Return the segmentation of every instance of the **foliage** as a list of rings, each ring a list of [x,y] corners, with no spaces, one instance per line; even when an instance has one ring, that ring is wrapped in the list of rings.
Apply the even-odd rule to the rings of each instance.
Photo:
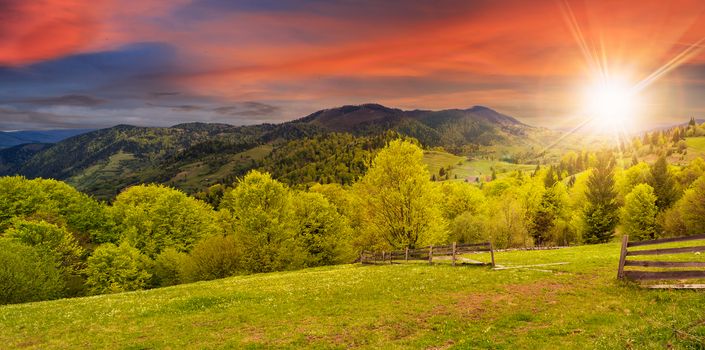
[[[151,267],[151,261],[137,249],[133,247],[126,241],[117,246],[111,243],[107,243],[98,247],[88,259],[86,269],[87,279],[86,283],[91,294],[96,294],[115,293],[142,289],[148,286],[151,275],[149,271]]]
[[[114,243],[120,240],[127,240],[131,245],[150,257],[156,257],[162,250],[171,247],[179,251],[189,251],[193,244],[203,237],[220,233],[222,229],[218,224],[215,214],[207,204],[188,196],[180,191],[159,185],[138,185],[130,188],[122,192],[116,199],[110,211],[116,223],[116,234],[110,241]]]
[[[658,207],[656,206],[657,198],[652,187],[647,184],[639,184],[626,196],[622,214],[622,222],[624,229],[624,234],[629,235],[631,240],[643,240],[654,239],[656,236],[656,216],[658,212]]]
[[[277,181],[272,179],[269,174],[252,171],[239,181],[234,189],[226,193],[221,203],[221,209],[227,210],[231,216],[234,232],[248,254],[243,257],[242,263],[245,270],[251,272],[264,272],[287,268],[289,264],[287,252],[293,248],[293,233],[290,216],[292,203],[289,189]]]
[[[23,219],[16,218],[11,221],[11,227],[5,232],[4,237],[13,238],[24,244],[35,247],[39,250],[55,259],[61,263],[62,267],[71,269],[76,268],[83,254],[83,250],[78,244],[73,236],[65,228],[43,221],[30,221]]]
[[[657,198],[656,205],[662,211],[670,207],[678,198],[679,194],[676,187],[676,183],[673,177],[670,173],[665,156],[662,155],[651,168],[651,172],[649,180],[649,183],[654,190],[654,192]]]
[[[425,166],[422,162],[423,152],[419,147],[408,141],[396,140],[389,143],[387,147],[378,153],[365,177],[357,184],[355,190],[362,202],[360,209],[366,212],[364,228],[390,247],[397,249],[444,242],[447,237],[446,222],[435,204],[438,197]]]
[[[198,243],[190,254],[188,260],[181,263],[182,268],[180,275],[188,281],[210,280],[232,276],[237,274],[242,271],[240,262],[244,254],[243,249],[232,235],[217,235],[204,238]],[[177,260],[178,258],[172,255],[172,259]]]
[[[685,193],[679,204],[680,215],[685,226],[686,232],[691,235],[696,234],[702,234],[705,230],[705,208],[705,175],[704,175],[697,179]]]
[[[102,205],[88,196],[79,192],[65,183],[56,180],[38,179],[29,180],[23,177],[13,176],[15,177],[0,177],[0,232],[8,228],[13,218],[18,217],[22,218],[37,215],[66,226],[82,242],[87,242],[93,238],[98,238],[111,230],[110,223]]]
[[[179,251],[173,248],[167,248],[158,255],[154,261],[153,271],[152,269],[153,279],[152,284],[155,286],[170,286],[188,282],[191,276],[190,277],[192,263],[188,254]],[[215,238],[219,236],[211,236]]]
[[[297,192],[293,201],[293,216],[295,230],[294,237],[300,247],[307,252],[304,265],[308,267],[330,265],[340,263],[349,263],[358,255],[351,251],[350,242],[352,231],[346,218],[338,213],[335,207],[322,195],[317,193]]]
[[[585,226],[585,233],[583,238],[586,243],[598,243],[610,241],[614,233],[614,229],[618,222],[618,206],[616,198],[617,194],[614,188],[614,158],[610,153],[603,151],[598,155],[596,165],[587,181],[587,190],[586,195],[587,203],[584,214]]]
[[[44,254],[36,248],[21,243],[15,239],[0,238],[0,304],[8,304],[53,299],[63,296],[64,282],[57,263],[51,255]]]

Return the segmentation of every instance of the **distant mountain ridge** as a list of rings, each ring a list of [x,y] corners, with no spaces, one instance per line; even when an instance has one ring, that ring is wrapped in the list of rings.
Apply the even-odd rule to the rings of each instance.
[[[55,143],[71,137],[92,131],[95,129],[58,129],[56,130],[22,131],[18,131],[6,132],[0,131],[0,148],[7,148],[23,144],[38,143]]]
[[[514,118],[482,106],[437,111],[417,110],[407,111],[375,104],[364,104],[321,110],[299,119],[284,123],[237,126],[224,124],[188,123],[167,127],[142,127],[122,125],[81,134],[54,144],[6,150],[4,158],[0,153],[0,175],[20,174],[29,177],[45,177],[65,180],[80,189],[103,198],[109,198],[128,185],[145,182],[163,183],[193,192],[217,183],[230,182],[252,168],[262,168],[286,180],[293,185],[305,181],[347,182],[364,172],[366,159],[394,135],[416,138],[426,147],[441,147],[453,153],[468,155],[491,154],[511,154],[527,157],[540,148],[548,130],[527,125]],[[326,176],[318,176],[324,167]]]

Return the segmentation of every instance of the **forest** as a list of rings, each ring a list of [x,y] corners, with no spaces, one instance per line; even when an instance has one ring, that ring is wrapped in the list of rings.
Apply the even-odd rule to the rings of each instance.
[[[9,176],[0,178],[0,279],[7,282],[0,286],[0,303],[5,304],[146,289],[239,275],[355,262],[363,249],[397,249],[453,242],[466,243],[490,240],[496,248],[604,243],[623,233],[635,240],[695,234],[705,230],[705,162],[700,156],[676,166],[669,159],[686,160],[685,138],[703,135],[704,128],[691,121],[690,125],[647,134],[599,151],[566,152],[558,164],[539,165],[531,172],[518,171],[494,176],[492,181],[475,183],[461,180],[435,181],[422,160],[424,151],[420,143],[410,138],[390,140],[364,167],[366,171],[354,181],[291,187],[263,171],[253,170],[230,185],[217,185],[194,197],[164,185],[145,184],[129,187],[110,202],[101,202],[60,181]],[[331,143],[332,150],[343,145]],[[345,160],[355,155],[341,155]]]

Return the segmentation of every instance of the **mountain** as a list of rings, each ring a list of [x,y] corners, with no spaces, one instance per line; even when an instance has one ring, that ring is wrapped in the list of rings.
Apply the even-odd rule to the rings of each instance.
[[[50,148],[53,144],[39,143],[30,143],[28,144],[23,144],[4,149],[0,149],[0,174],[9,174],[19,172],[19,169],[35,155],[40,152]]]
[[[426,147],[440,147],[458,155],[493,157],[513,161],[531,159],[543,146],[548,130],[529,126],[486,107],[437,111],[417,110],[407,111],[374,104],[354,105],[319,111],[297,120],[280,124],[265,124],[239,127],[224,124],[191,123],[165,127],[140,127],[124,125],[89,132],[63,140],[52,146],[44,145],[9,150],[0,160],[0,175],[20,174],[31,178],[36,177],[54,178],[64,180],[84,191],[105,199],[111,198],[126,186],[146,182],[164,183],[191,192],[197,192],[217,183],[230,183],[251,169],[259,168],[292,185],[314,182],[350,183],[363,174],[375,152],[390,140],[399,137],[410,137],[419,140]]]
[[[55,143],[71,137],[92,131],[92,129],[63,129],[61,130],[24,131],[4,132],[0,130],[0,148],[6,148],[29,143]]]

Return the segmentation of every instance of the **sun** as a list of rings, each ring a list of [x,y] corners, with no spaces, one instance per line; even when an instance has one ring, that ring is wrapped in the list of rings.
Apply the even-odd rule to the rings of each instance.
[[[594,123],[596,127],[605,129],[624,128],[631,124],[637,112],[638,106],[638,99],[631,85],[623,80],[614,78],[598,79],[585,89],[585,111]]]

